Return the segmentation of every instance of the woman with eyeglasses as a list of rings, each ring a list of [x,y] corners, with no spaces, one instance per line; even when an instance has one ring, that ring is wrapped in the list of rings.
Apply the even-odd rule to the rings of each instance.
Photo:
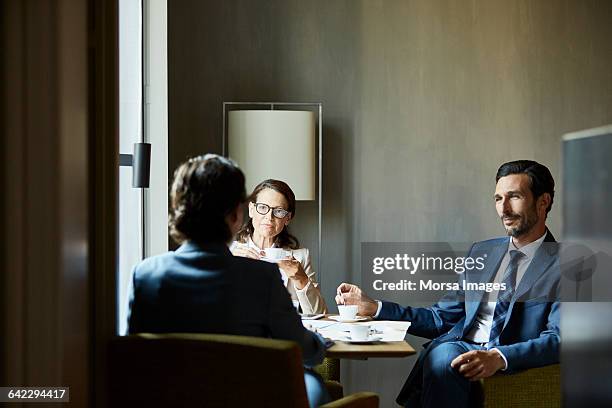
[[[310,256],[308,248],[300,248],[299,242],[288,230],[288,225],[295,215],[295,195],[289,186],[282,181],[270,179],[264,181],[257,185],[249,198],[248,212],[249,220],[237,235],[237,240],[232,243],[230,250],[235,256],[239,256],[277,262],[285,285],[295,305],[298,301],[303,314],[327,313],[327,307],[321,294],[312,269]],[[279,251],[265,251],[269,248],[285,249],[285,254],[277,260]]]

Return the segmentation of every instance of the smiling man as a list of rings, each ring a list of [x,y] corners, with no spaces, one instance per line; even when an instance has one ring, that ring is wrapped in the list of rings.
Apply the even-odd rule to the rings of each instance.
[[[497,171],[494,198],[497,212],[508,236],[475,243],[470,250],[469,258],[486,257],[485,268],[477,273],[467,271],[461,275],[462,283],[479,282],[502,284],[503,289],[494,292],[476,291],[466,293],[461,290],[449,293],[446,297],[431,307],[411,307],[371,299],[355,285],[344,283],[338,286],[336,300],[338,304],[359,304],[359,314],[383,320],[403,320],[412,322],[408,333],[431,339],[425,346],[397,399],[399,404],[409,407],[466,407],[470,405],[471,381],[489,377],[498,372],[510,373],[524,369],[558,363],[559,359],[559,275],[557,247],[554,238],[546,226],[547,215],[551,208],[554,196],[554,181],[549,169],[534,161],[520,160],[503,164]]]

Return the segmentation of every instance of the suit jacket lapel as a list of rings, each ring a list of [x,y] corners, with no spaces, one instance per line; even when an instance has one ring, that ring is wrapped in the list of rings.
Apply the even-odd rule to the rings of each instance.
[[[551,263],[553,263],[555,259],[555,252],[550,240],[545,240],[537,251],[533,259],[521,280],[513,296],[512,301],[513,302],[529,290],[533,285],[549,268]]]
[[[511,300],[506,318],[504,324],[504,329],[509,320],[515,303],[523,294],[527,292],[540,277],[548,271],[551,265],[555,261],[556,247],[556,241],[550,232],[547,232],[547,236],[542,244],[538,249],[533,259],[528,267],[519,283]]]

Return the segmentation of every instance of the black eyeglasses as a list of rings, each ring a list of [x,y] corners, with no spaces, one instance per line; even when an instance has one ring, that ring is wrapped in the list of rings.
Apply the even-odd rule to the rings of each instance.
[[[262,203],[254,203],[256,211],[260,214],[262,215],[266,215],[270,210],[272,210],[272,214],[275,218],[282,219],[286,217],[289,213],[290,212],[280,207],[274,208],[273,208],[266,204]]]

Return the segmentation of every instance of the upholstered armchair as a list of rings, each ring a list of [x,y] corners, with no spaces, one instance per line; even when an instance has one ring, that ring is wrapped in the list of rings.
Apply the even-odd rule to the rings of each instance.
[[[554,365],[531,369],[510,375],[498,374],[480,381],[474,392],[474,406],[481,406],[485,408],[519,408],[523,407],[536,408],[560,408],[561,402],[560,365]]]
[[[140,334],[117,338],[111,341],[109,353],[109,396],[110,406],[185,407],[308,407],[303,374],[301,351],[298,345],[290,341],[238,336],[210,334]],[[378,395],[363,391],[323,405],[327,408],[351,407],[356,408],[378,408]]]

